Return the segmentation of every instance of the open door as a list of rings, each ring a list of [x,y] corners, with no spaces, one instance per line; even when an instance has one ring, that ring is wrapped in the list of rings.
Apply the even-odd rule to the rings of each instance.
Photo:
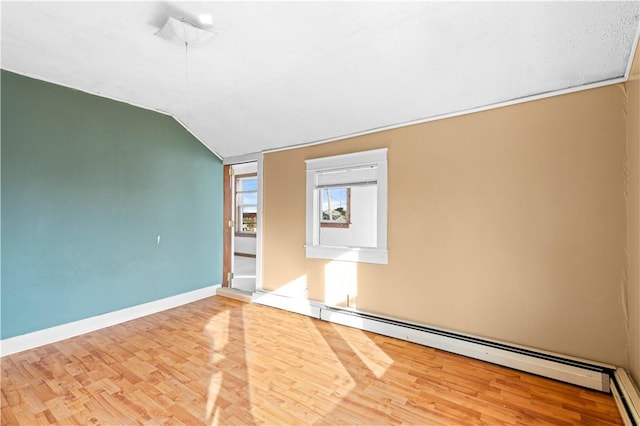
[[[225,228],[223,282],[223,286],[247,293],[253,293],[256,289],[256,265],[258,220],[258,183],[257,162],[250,162],[225,166],[225,201],[224,216]]]

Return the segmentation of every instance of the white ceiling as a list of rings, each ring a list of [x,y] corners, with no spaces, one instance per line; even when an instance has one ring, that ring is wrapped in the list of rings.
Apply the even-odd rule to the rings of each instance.
[[[480,107],[529,96],[624,77],[638,30],[640,1],[628,2],[129,2],[2,2],[2,68],[174,115],[214,152],[227,157],[318,141]],[[217,34],[207,45],[186,49],[153,36],[169,16],[203,23]]]

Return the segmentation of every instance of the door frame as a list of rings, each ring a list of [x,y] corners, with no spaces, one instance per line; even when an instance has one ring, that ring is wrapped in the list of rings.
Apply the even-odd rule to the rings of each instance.
[[[232,239],[234,231],[232,221],[232,217],[233,203],[231,191],[231,174],[232,168],[230,164],[225,164],[223,168],[224,177],[223,180],[224,189],[223,214],[223,268],[222,287],[231,287],[230,273],[232,269]]]
[[[254,162],[257,162],[257,178],[258,182],[257,201],[257,218],[256,247],[256,291],[262,290],[262,237],[263,181],[263,157],[262,153],[255,153],[246,155],[225,158],[223,161],[224,168],[223,169],[224,176],[223,181],[224,188],[223,223],[224,228],[223,237],[223,269],[222,286],[232,288],[228,273],[232,272],[233,250],[233,236],[235,232],[235,228],[233,223],[234,195],[232,189],[234,176],[230,174],[232,165]]]

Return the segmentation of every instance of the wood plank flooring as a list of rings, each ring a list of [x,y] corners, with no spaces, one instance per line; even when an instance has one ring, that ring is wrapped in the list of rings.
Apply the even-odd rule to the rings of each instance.
[[[191,304],[63,341],[2,358],[1,405],[2,425],[62,424],[66,425],[259,424],[316,424],[320,425],[375,424],[465,425],[487,424],[532,425],[622,424],[611,396],[440,351],[262,306],[245,304],[216,296]]]

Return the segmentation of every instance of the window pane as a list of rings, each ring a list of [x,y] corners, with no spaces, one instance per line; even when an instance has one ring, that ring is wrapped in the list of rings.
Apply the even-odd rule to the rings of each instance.
[[[340,194],[333,194],[334,188],[330,188],[330,194],[326,193],[326,189],[321,189],[321,200],[323,207],[323,217],[319,229],[318,241],[321,245],[332,246],[373,248],[377,247],[377,228],[378,224],[377,213],[377,185],[368,185],[364,186],[352,186],[347,193],[349,200],[349,209],[346,223],[339,222],[339,220],[329,221],[328,205],[331,201],[331,209],[335,211],[334,204],[343,198]]]
[[[239,232],[255,233],[257,228],[257,215],[255,207],[239,207],[239,213],[238,217],[239,223]]]
[[[321,210],[322,214],[321,219],[323,222],[348,223],[348,188],[332,188],[330,189],[326,188],[320,190],[321,198]]]
[[[257,176],[253,175],[254,176],[236,177],[235,193],[236,215],[235,219],[236,225],[236,232],[255,233],[257,226]]]
[[[255,177],[251,177],[249,178],[239,178],[237,181],[237,191],[257,191],[257,178]]]
[[[253,192],[249,192],[251,193],[245,193],[241,194],[241,199],[240,203],[243,205],[257,205],[257,193]]]

